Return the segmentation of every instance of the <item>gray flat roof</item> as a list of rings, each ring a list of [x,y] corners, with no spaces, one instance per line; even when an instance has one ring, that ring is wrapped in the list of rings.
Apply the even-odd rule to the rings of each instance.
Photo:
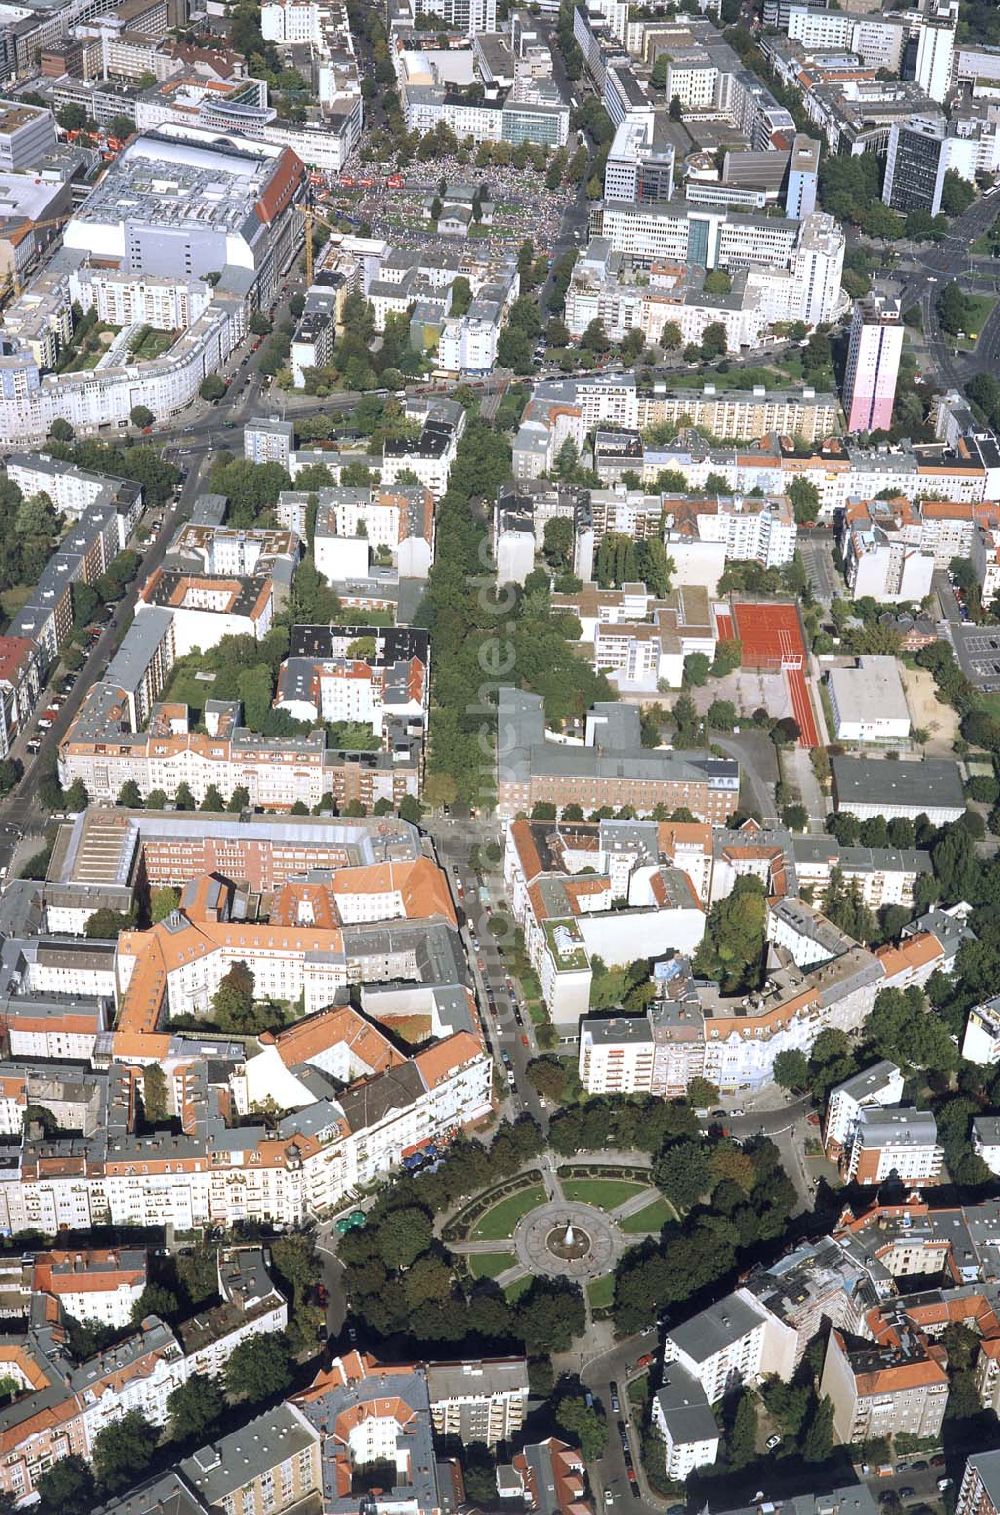
[[[694,1362],[703,1362],[721,1350],[739,1340],[761,1323],[762,1315],[735,1294],[730,1295],[678,1325],[669,1332],[670,1339]]]
[[[677,1362],[665,1363],[662,1385],[654,1396],[663,1417],[674,1444],[706,1441],[719,1437],[719,1428],[700,1383]]]
[[[921,806],[928,808],[954,807],[965,809],[965,796],[957,762],[945,759],[926,759],[917,762],[833,757],[832,762],[833,779],[839,808],[850,811],[852,802],[870,806],[874,804]]]

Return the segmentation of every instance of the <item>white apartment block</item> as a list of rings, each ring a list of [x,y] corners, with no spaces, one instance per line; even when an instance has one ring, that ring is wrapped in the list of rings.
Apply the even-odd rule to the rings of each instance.
[[[1000,995],[974,1007],[968,1012],[962,1045],[962,1058],[982,1066],[992,1065],[1000,1059]]]
[[[903,1076],[898,1066],[886,1060],[882,1060],[833,1088],[828,1097],[825,1119],[824,1142],[828,1156],[836,1158],[845,1147],[851,1144],[863,1108],[897,1106],[902,1098],[904,1086]]]
[[[774,1373],[785,1382],[790,1379],[795,1368],[797,1338],[795,1330],[767,1311],[748,1290],[740,1288],[722,1300],[674,1327],[667,1334],[664,1345],[664,1369],[676,1362],[700,1384],[710,1404],[715,1404],[734,1388],[752,1382],[760,1372]]]
[[[665,1365],[661,1387],[652,1398],[651,1413],[652,1425],[665,1443],[665,1470],[668,1478],[679,1483],[687,1479],[696,1469],[714,1464],[717,1460],[720,1437],[719,1429],[701,1384],[676,1361]]]
[[[981,527],[973,533],[972,541],[971,560],[979,582],[982,604],[989,608],[1000,595],[1000,532],[988,527]]]
[[[579,1074],[583,1087],[590,1095],[624,1095],[649,1093],[653,1090],[656,1061],[656,1049],[652,1029],[647,1018],[643,1016],[601,1020],[585,1020],[580,1023]]]

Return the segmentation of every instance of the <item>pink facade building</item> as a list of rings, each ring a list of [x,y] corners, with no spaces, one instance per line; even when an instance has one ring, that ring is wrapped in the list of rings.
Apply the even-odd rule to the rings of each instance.
[[[904,334],[899,301],[875,295],[856,303],[852,322],[844,385],[844,408],[847,415],[847,429],[851,433],[890,429]]]

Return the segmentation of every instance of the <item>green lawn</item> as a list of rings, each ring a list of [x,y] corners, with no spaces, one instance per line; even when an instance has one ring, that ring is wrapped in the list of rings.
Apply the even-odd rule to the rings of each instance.
[[[532,1285],[534,1281],[534,1275],[527,1274],[508,1285],[504,1291],[504,1295],[509,1303],[514,1304]]]
[[[626,1201],[644,1190],[647,1186],[640,1183],[614,1179],[574,1178],[560,1181],[565,1199],[593,1205],[606,1211],[614,1210]]]
[[[175,333],[157,330],[152,328],[147,328],[144,332],[139,334],[141,338],[132,350],[133,359],[139,361],[150,361],[160,356],[172,347],[176,339]]]
[[[472,1254],[468,1260],[470,1273],[475,1278],[496,1278],[509,1268],[514,1266],[517,1260],[513,1253],[505,1252],[483,1254]]]
[[[1000,691],[995,692],[980,692],[977,697],[977,705],[994,719],[1000,721]]]
[[[203,711],[207,700],[212,698],[214,680],[196,678],[198,673],[212,671],[181,663],[172,672],[162,698],[166,701],[185,704],[199,711]]]
[[[982,334],[983,327],[997,300],[997,296],[978,295],[967,297],[969,310],[965,329],[966,335],[960,339],[956,339],[956,345],[961,349],[970,350],[975,347],[977,338]]]
[[[503,1239],[512,1235],[517,1223],[521,1217],[545,1202],[546,1195],[542,1185],[534,1185],[505,1198],[485,1212],[470,1233],[469,1240],[486,1240]]]
[[[642,1234],[658,1232],[668,1221],[677,1218],[674,1209],[663,1197],[658,1197],[640,1211],[619,1222],[621,1230],[628,1234]]]
[[[609,1308],[612,1304],[614,1299],[615,1283],[615,1273],[609,1273],[588,1283],[586,1287],[587,1295],[592,1309]]]

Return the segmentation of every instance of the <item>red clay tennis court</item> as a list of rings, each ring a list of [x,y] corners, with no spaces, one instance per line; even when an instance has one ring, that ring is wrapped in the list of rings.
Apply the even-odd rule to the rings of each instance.
[[[788,685],[793,715],[800,729],[800,745],[811,748],[820,744],[805,675],[806,656],[797,605],[766,602],[733,601],[730,616],[716,616],[720,637],[725,641],[735,636],[742,643],[742,665],[772,672],[783,671]]]

